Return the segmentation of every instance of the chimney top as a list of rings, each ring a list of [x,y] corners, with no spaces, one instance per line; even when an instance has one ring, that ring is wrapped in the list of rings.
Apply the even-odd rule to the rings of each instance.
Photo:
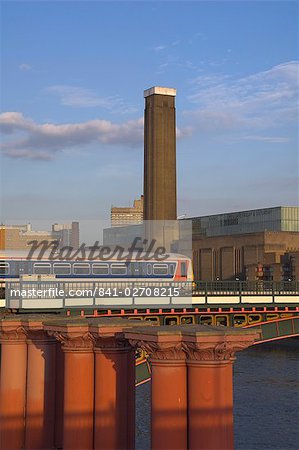
[[[151,95],[157,94],[155,95],[161,95],[176,96],[176,89],[172,88],[156,86],[154,86],[144,91],[144,96],[145,98]]]

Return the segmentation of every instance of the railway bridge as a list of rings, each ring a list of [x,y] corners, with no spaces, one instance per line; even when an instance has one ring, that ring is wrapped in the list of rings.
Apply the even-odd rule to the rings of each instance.
[[[269,341],[298,335],[299,297],[299,282],[259,282],[227,281],[205,282],[198,281],[192,282],[157,282],[153,281],[127,282],[47,281],[19,281],[7,282],[5,290],[6,297],[0,301],[0,306],[15,312],[52,312],[69,315],[121,317],[153,322],[158,325],[175,325],[192,324],[240,327],[252,328],[257,326],[262,332],[261,342]]]
[[[114,282],[112,288],[111,283],[69,282],[54,282],[19,281],[6,284],[6,300],[2,300],[2,306],[17,312],[54,312],[60,315],[74,316],[123,318],[139,320],[141,325],[151,322],[158,326],[192,324],[218,326],[226,326],[256,330],[260,333],[260,337],[256,340],[255,345],[267,342],[299,336],[299,282],[249,282],[229,281],[181,283],[156,283],[146,282],[144,295],[139,296],[140,286],[136,283]],[[146,381],[150,378],[150,369],[144,352],[140,352],[136,362],[136,377],[137,385]],[[179,295],[156,296],[147,294],[154,294],[154,288],[158,288],[158,294],[163,294],[162,289],[179,289]],[[21,294],[35,290],[43,294],[35,298]],[[12,295],[12,289],[19,291],[20,295]],[[165,294],[175,294],[173,290]]]

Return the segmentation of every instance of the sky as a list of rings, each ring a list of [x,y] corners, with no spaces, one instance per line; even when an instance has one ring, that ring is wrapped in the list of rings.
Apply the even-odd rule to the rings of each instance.
[[[143,136],[144,90],[154,85],[176,88],[178,204],[178,215],[197,216],[283,205],[298,206],[298,2],[278,1],[182,1],[140,2],[64,1],[38,2],[1,0],[1,113],[0,118],[1,140],[1,220],[8,222],[16,219],[25,222],[41,219],[51,221],[109,219],[111,206],[128,206],[143,192]]]

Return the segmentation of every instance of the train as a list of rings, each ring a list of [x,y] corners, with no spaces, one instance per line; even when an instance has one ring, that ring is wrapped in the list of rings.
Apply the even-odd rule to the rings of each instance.
[[[128,258],[122,261],[115,258],[107,260],[88,260],[84,259],[76,260],[51,260],[44,257],[41,259],[26,259],[26,255],[8,255],[0,254],[0,283],[3,288],[5,282],[10,281],[15,281],[19,279],[30,281],[78,281],[82,282],[95,281],[105,281],[115,282],[127,280],[132,282],[135,281],[147,281],[152,280],[158,282],[168,281],[185,282],[193,280],[192,264],[191,259],[186,256],[178,254],[168,254],[166,259],[163,260],[153,259],[150,254],[145,260],[141,259],[133,254]]]

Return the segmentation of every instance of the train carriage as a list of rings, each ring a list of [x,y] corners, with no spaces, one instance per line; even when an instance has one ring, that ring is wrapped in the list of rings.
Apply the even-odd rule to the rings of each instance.
[[[67,260],[51,260],[46,257],[39,259],[33,259],[27,260],[25,255],[18,254],[10,255],[1,254],[0,257],[0,281],[2,285],[7,281],[15,281],[19,279],[30,281],[40,280],[75,281],[106,281],[115,282],[128,280],[129,281],[140,281],[144,280],[161,281],[193,281],[192,264],[190,258],[183,255],[175,254],[169,254],[166,259],[162,260],[153,259],[150,255],[145,260],[135,258],[134,254],[122,261],[116,258],[112,258],[108,260],[92,260],[82,259],[73,261]]]

